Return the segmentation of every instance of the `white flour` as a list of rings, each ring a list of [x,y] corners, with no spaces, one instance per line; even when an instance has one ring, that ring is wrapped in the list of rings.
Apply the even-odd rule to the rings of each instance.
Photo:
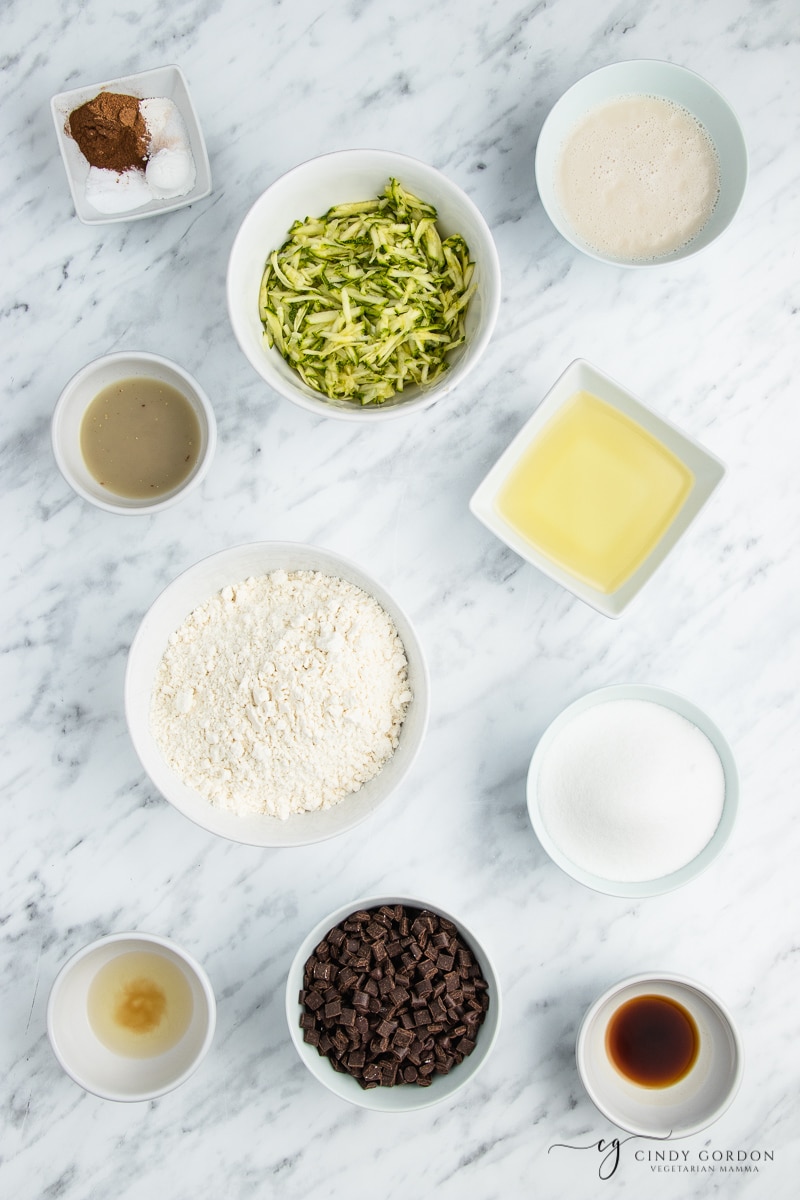
[[[173,635],[157,672],[151,710],[151,730],[170,767],[190,786],[219,807],[238,814],[265,813],[285,819],[291,814],[331,807],[373,777],[393,754],[410,699],[405,651],[391,619],[374,599],[352,584],[319,572],[278,572],[227,587],[196,609]]]

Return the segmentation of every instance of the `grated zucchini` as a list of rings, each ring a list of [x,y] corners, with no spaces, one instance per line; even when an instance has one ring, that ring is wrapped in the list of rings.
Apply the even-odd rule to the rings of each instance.
[[[283,247],[268,254],[260,289],[259,312],[268,346],[274,346],[309,386],[331,398],[363,405],[382,403],[411,385],[429,386],[447,370],[447,353],[465,341],[465,311],[477,285],[471,281],[475,269],[463,236],[456,234],[442,241],[436,228],[436,209],[405,190],[395,178],[390,180],[381,198],[333,206],[326,215],[295,222]]]

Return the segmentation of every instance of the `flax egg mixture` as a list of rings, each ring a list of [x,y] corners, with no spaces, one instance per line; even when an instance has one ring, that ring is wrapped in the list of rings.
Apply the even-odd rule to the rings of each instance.
[[[573,395],[539,434],[517,464],[496,500],[498,514],[520,535],[554,563],[603,594],[613,593],[633,575],[659,543],[690,493],[694,474],[662,443],[631,418],[589,392],[582,391]]]
[[[131,499],[143,499],[166,495],[187,479],[198,461],[201,445],[201,433],[199,421],[191,403],[179,390],[157,379],[149,377],[133,377],[112,384],[100,391],[88,407],[81,424],[80,439],[81,452],[89,471],[100,484],[116,495]]]
[[[689,243],[704,228],[718,200],[720,182],[719,159],[713,143],[703,124],[682,106],[658,96],[628,95],[597,106],[579,122],[565,140],[556,170],[556,190],[565,218],[590,247],[608,257],[622,261],[649,261],[668,254]]]

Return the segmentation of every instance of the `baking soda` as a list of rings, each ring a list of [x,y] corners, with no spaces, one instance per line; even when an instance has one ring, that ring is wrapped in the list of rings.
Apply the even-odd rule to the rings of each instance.
[[[687,865],[706,847],[720,822],[725,795],[725,776],[718,753],[705,734],[690,721],[658,703],[636,700],[618,700],[597,704],[578,714],[557,733],[542,759],[537,784],[539,807],[544,826],[554,843],[574,865],[601,878],[622,882],[641,882],[660,878]]]

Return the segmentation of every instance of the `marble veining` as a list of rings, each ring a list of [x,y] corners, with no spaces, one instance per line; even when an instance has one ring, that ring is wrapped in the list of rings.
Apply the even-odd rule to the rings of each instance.
[[[354,1200],[633,1197],[794,1197],[800,1164],[796,805],[798,702],[798,325],[797,254],[800,16],[796,1],[578,0],[412,3],[182,0],[171,5],[8,0],[0,13],[0,102],[4,399],[1,436],[3,811],[0,978],[1,1194],[19,1200],[144,1200],[147,1196]],[[262,538],[315,542],[352,557],[387,586],[413,619],[429,659],[433,701],[430,730],[415,769],[389,804],[347,836],[300,850],[266,852],[217,840],[179,816],[144,778],[124,727],[122,688],[127,650],[148,604],[179,571],[224,546]],[[238,351],[226,316],[225,273],[232,238],[251,202],[281,173],[310,156],[354,146],[389,148],[436,164],[469,193],[494,231],[504,281],[500,320],[486,355],[462,387],[422,415],[369,429],[314,417],[268,391]],[[605,620],[521,561],[468,514],[467,501],[478,482],[571,359],[585,356],[717,453],[730,468],[724,486],[622,620]],[[434,901],[464,917],[489,945],[503,985],[504,1017],[497,1047],[480,1075],[451,1101],[419,1114],[368,1114],[332,1097],[302,1067],[284,1026],[284,980],[297,945],[324,913],[361,896],[392,891]],[[722,858],[684,890],[640,902],[592,894],[558,872],[536,842],[525,811],[525,772],[538,737],[562,707],[590,689],[624,681],[674,687],[708,710],[733,744],[743,782],[739,823]],[[651,57],[683,64],[709,79],[735,107],[745,130],[752,170],[742,209],[722,239],[692,260],[636,273],[578,256],[549,224],[535,193],[532,156],[548,108],[581,75],[615,60]],[[739,1021],[748,1059],[741,1093],[717,1125],[678,1144],[680,1162],[649,1158],[655,1143],[625,1142],[614,1176],[600,1183],[598,1140],[624,1137],[591,1106],[574,1067],[574,1037],[586,1006],[614,980],[652,968],[698,977],[724,999]],[[44,1033],[49,986],[66,957],[96,937],[121,929],[151,930],[175,938],[206,965],[220,1005],[216,1040],[202,1069],[180,1089],[150,1104],[113,1105],[83,1092],[59,1070]],[[123,348],[164,353],[196,375],[214,403],[221,441],[205,485],[172,510],[142,520],[100,513],[73,495],[54,467],[48,425],[59,390],[90,358]],[[188,209],[137,222],[86,228],[74,216],[48,109],[52,93],[175,61],[184,69],[207,141],[214,193]]]

